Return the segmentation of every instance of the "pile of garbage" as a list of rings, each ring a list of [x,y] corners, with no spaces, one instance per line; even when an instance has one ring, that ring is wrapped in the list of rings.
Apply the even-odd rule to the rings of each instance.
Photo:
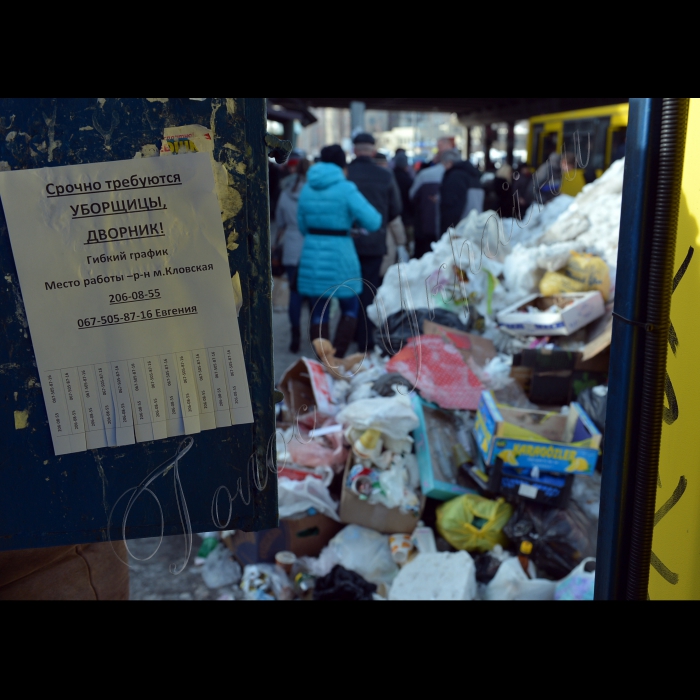
[[[586,186],[576,198],[561,194],[546,205],[535,202],[521,219],[502,219],[490,210],[479,215],[474,211],[453,230],[446,232],[421,259],[391,267],[387,272],[374,304],[368,308],[368,317],[379,327],[391,326],[393,316],[406,310],[449,311],[464,324],[477,330],[492,340],[500,351],[512,353],[519,346],[499,330],[498,313],[534,294],[541,293],[548,297],[554,293],[599,290],[607,303],[614,298],[624,166],[624,159],[616,162],[597,180]],[[578,271],[585,256],[596,263]]]
[[[561,195],[545,206],[534,204],[521,220],[500,220],[495,212],[474,213],[443,236],[423,258],[389,268],[368,315],[380,330],[377,351],[338,360],[329,341],[314,341],[316,358],[302,358],[286,371],[278,386],[285,399],[278,406],[277,458],[280,528],[263,533],[225,532],[203,540],[199,561],[205,582],[232,588],[226,599],[293,600],[591,600],[593,595],[609,358],[624,162],[619,161],[575,198]]]

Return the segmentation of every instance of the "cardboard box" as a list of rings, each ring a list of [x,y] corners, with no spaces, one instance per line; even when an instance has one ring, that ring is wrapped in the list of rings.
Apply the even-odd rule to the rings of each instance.
[[[599,291],[574,294],[564,294],[548,297],[534,294],[504,310],[496,316],[502,329],[514,335],[535,336],[568,336],[605,315],[605,303]],[[540,313],[528,313],[527,307],[534,307],[540,309]],[[547,312],[552,306],[558,306],[561,310],[557,312]]]
[[[299,557],[304,556],[317,557],[330,541],[344,526],[321,513],[292,520],[281,520],[279,528],[258,532],[246,533],[238,530],[225,542],[242,566],[259,563],[274,563],[276,554],[281,551],[291,551]]]
[[[511,377],[516,379],[532,402],[544,406],[558,406],[569,405],[584,390],[591,387],[607,384],[610,358],[610,348],[612,328],[612,305],[608,305],[605,316],[582,333],[582,340],[585,344],[581,352],[573,352],[557,347],[553,349],[527,349],[514,356]]]
[[[545,506],[564,509],[570,498],[575,476],[546,472],[536,472],[530,469],[519,469],[504,466],[499,458],[493,466],[486,465],[476,445],[476,440],[472,434],[472,445],[475,462],[467,471],[484,496],[491,498],[502,495],[510,502],[533,501]]]
[[[460,436],[449,418],[450,412],[444,411],[427,403],[414,393],[412,397],[412,404],[421,424],[413,433],[421,483],[421,488],[425,496],[442,501],[447,501],[468,493],[478,493],[459,482],[460,473],[458,467],[451,462],[445,465],[444,460],[452,460],[451,447],[459,441],[468,450],[468,432]],[[443,422],[443,435],[438,435],[435,429],[436,422]],[[439,442],[443,442],[442,447],[438,450]]]
[[[343,523],[359,525],[388,535],[413,533],[419,522],[425,506],[425,496],[421,494],[421,507],[418,516],[403,513],[398,509],[389,509],[380,504],[373,505],[361,499],[346,485],[350,469],[353,463],[353,457],[352,452],[348,459],[343,477],[342,490],[339,511],[339,517]]]
[[[304,414],[316,408],[319,413],[325,416],[334,416],[340,408],[333,401],[332,395],[333,383],[333,378],[327,374],[321,363],[305,358],[301,358],[285,372],[280,381],[279,387],[284,395],[284,400],[293,421],[299,413]]]
[[[528,350],[523,351],[514,357],[511,375],[520,381],[530,400],[535,404],[551,406],[560,406],[569,405],[584,389],[606,384],[608,380],[609,352],[585,362],[582,353],[548,349]]]
[[[424,335],[438,335],[447,343],[456,347],[466,362],[471,358],[480,367],[484,367],[498,354],[493,342],[480,336],[453,329],[424,319],[423,326]]]
[[[542,471],[566,474],[590,474],[594,472],[600,452],[601,434],[579,404],[573,402],[568,416],[547,413],[542,411],[529,411],[504,407],[499,408],[491,392],[483,392],[474,430],[478,449],[486,465],[494,465],[500,457],[504,466],[529,469],[537,468]],[[538,436],[538,440],[529,437],[533,432]]]

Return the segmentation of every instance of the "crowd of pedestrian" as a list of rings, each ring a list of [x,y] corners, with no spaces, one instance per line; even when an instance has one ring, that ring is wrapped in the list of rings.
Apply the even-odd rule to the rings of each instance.
[[[388,268],[395,263],[422,257],[449,227],[456,226],[472,211],[501,210],[503,216],[512,216],[515,202],[525,211],[531,202],[532,173],[526,165],[516,171],[504,165],[486,185],[482,181],[482,173],[455,148],[454,138],[446,137],[439,140],[433,160],[423,164],[418,173],[411,168],[405,150],[399,148],[391,161],[378,152],[374,136],[360,132],[353,140],[354,159],[350,162],[340,145],[326,146],[312,165],[302,152],[294,151],[282,174],[274,168],[270,178],[270,200],[276,226],[275,245],[283,247],[282,262],[290,288],[289,317],[291,328],[290,352],[297,353],[300,347],[302,306],[306,301],[310,308],[310,338],[332,340],[338,358],[343,358],[354,341],[359,351],[371,351],[375,348],[376,330],[366,314]],[[330,329],[330,305],[332,297],[338,300],[341,316],[334,333]]]

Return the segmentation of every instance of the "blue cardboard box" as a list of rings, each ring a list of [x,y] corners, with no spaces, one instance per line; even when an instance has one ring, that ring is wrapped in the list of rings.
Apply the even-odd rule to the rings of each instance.
[[[530,411],[498,406],[491,392],[482,392],[474,433],[479,451],[486,465],[494,465],[499,458],[504,466],[522,469],[539,469],[546,472],[587,475],[594,473],[600,452],[601,434],[579,404],[572,402],[568,416],[538,411]]]
[[[447,461],[452,459],[451,453],[443,448],[440,452],[441,459],[438,455],[437,444],[439,436],[429,431],[426,419],[426,413],[436,418],[443,417],[445,430],[450,432],[450,424],[448,417],[452,412],[444,411],[435,405],[421,399],[415,392],[412,396],[412,404],[421,424],[412,434],[414,439],[422,490],[424,495],[435,500],[448,501],[465,494],[479,494],[476,490],[465,487],[458,483],[457,477],[459,470],[455,465],[447,464]],[[457,430],[452,429],[453,441],[458,441],[468,450],[469,440],[468,430],[464,428],[464,435],[459,435]],[[449,473],[454,465],[454,477]]]
[[[566,474],[542,472],[538,469],[527,469],[504,467],[499,458],[494,466],[485,465],[481,454],[476,445],[476,437],[472,434],[471,450],[476,464],[466,468],[469,474],[485,496],[491,498],[497,495],[503,496],[510,502],[533,501],[549,507],[564,509],[569,500],[575,476],[574,474]]]

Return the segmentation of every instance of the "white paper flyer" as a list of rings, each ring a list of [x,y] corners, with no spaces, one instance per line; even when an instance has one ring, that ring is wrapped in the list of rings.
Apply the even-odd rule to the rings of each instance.
[[[219,427],[253,422],[253,417],[219,206],[209,153],[190,153],[187,158],[151,158],[0,173],[0,191],[57,455],[194,433]]]

